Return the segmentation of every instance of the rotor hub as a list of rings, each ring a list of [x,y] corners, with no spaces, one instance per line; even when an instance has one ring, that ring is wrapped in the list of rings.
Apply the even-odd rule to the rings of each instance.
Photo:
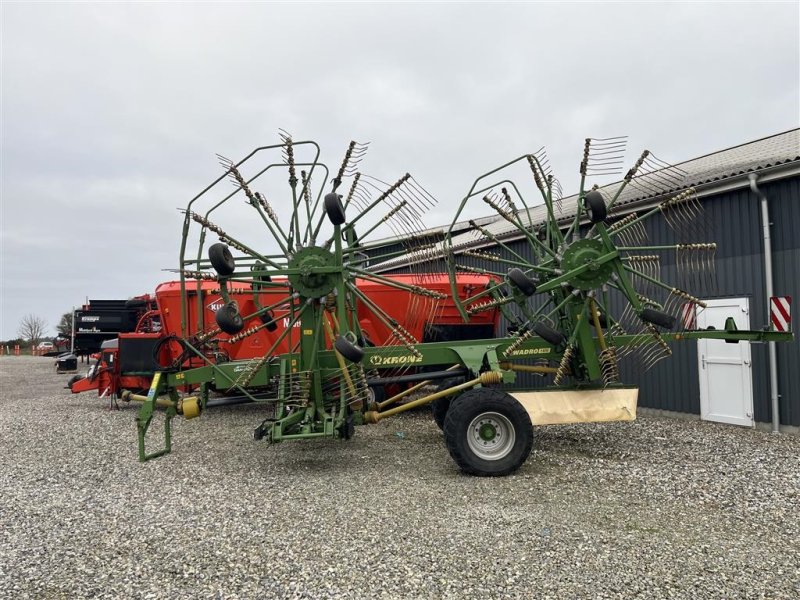
[[[336,273],[330,272],[331,268],[336,266],[335,254],[321,247],[307,247],[296,252],[289,261],[288,266],[290,270],[295,271],[288,276],[291,285],[303,296],[313,298],[323,297],[332,291],[336,284]]]
[[[561,268],[565,271],[570,271],[587,265],[587,269],[571,278],[569,282],[572,287],[583,290],[589,290],[599,287],[608,280],[614,270],[612,262],[599,262],[600,258],[610,251],[600,239],[582,239],[572,243],[564,252]]]

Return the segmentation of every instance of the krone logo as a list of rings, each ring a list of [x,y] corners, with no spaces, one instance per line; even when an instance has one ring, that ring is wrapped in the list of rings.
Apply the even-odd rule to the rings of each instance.
[[[401,365],[420,363],[423,361],[422,356],[409,355],[389,356],[372,355],[369,360],[369,363],[374,366]]]

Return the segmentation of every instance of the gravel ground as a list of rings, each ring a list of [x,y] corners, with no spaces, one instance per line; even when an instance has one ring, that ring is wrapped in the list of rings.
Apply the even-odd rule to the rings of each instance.
[[[354,440],[286,443],[271,447],[251,440],[261,412],[258,407],[219,408],[191,422],[175,419],[173,454],[141,465],[137,461],[133,406],[110,412],[96,395],[71,395],[63,386],[70,375],[55,375],[51,358],[3,357],[0,368],[0,598],[618,598],[798,598],[800,594],[800,436],[772,434],[693,421],[645,417],[635,423],[535,428],[534,454],[516,475],[500,479],[469,478],[457,472],[430,417],[423,411],[358,429]]]

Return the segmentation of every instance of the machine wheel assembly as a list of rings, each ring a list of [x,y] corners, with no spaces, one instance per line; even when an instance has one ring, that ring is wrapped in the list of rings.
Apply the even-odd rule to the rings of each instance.
[[[277,324],[274,319],[274,315],[273,311],[269,311],[263,314],[259,317],[262,322],[267,327],[265,327],[267,331],[274,332],[277,328]]]
[[[71,390],[73,385],[74,384],[81,380],[85,378],[85,376],[83,375],[72,375],[74,376],[70,377],[67,383],[67,387]]]
[[[508,271],[508,278],[521,292],[527,296],[532,296],[536,290],[535,282],[528,277],[520,268],[513,268]]]
[[[325,195],[324,200],[324,205],[327,216],[333,225],[341,225],[345,223],[346,219],[345,211],[341,202],[341,198],[336,192],[332,192]]]
[[[369,386],[367,394],[367,405],[369,406],[380,403],[386,400],[387,394],[385,386]]]
[[[433,418],[438,427],[442,430],[444,430],[445,420],[450,407],[451,401],[452,401],[450,397],[444,397],[433,401],[430,405]]]
[[[244,321],[235,304],[230,303],[221,307],[216,313],[215,317],[217,324],[222,331],[228,334],[233,335],[241,331],[244,326]]]
[[[671,315],[665,313],[649,307],[644,307],[640,315],[641,319],[650,323],[661,327],[670,330],[675,326],[676,319]]]
[[[589,217],[592,223],[599,223],[604,221],[607,216],[607,208],[602,194],[599,191],[593,190],[586,193],[583,199],[584,206]]]
[[[363,350],[342,336],[338,336],[333,344],[335,348],[343,357],[352,362],[357,363],[361,362],[364,356]]]
[[[522,405],[508,394],[499,390],[486,388],[475,388],[464,393],[452,402],[444,423],[445,440],[452,458],[464,473],[479,476],[504,476],[517,470],[527,459],[532,449],[533,433],[530,417]]]
[[[534,333],[555,347],[561,346],[566,340],[565,335],[561,332],[540,321],[533,324],[532,329]]]
[[[447,413],[452,403],[458,397],[458,393],[434,400],[430,405],[433,417],[438,427],[443,430]],[[438,391],[442,391],[465,382],[464,377],[454,377],[442,380],[438,387]]]
[[[235,262],[228,246],[223,243],[215,243],[209,247],[208,252],[209,260],[214,268],[220,276],[229,276],[235,271]]]

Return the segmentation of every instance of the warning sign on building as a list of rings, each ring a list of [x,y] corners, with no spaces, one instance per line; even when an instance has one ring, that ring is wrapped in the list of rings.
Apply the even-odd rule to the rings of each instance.
[[[792,298],[788,296],[782,297],[770,297],[770,317],[773,329],[779,332],[787,332],[791,330],[791,304]]]

